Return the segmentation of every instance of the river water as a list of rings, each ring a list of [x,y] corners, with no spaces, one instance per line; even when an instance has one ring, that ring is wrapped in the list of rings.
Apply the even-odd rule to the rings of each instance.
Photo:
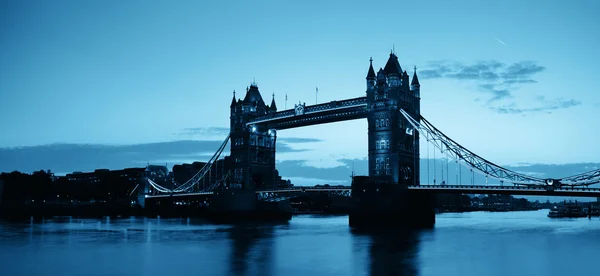
[[[355,232],[348,228],[348,216],[325,216],[309,215],[295,216],[286,224],[216,225],[193,219],[160,219],[137,218],[115,219],[86,219],[56,218],[37,221],[0,221],[0,275],[237,275],[474,275],[600,275],[600,219],[551,219],[546,217],[547,210],[539,211],[496,213],[483,212],[438,214],[435,229],[422,231]]]

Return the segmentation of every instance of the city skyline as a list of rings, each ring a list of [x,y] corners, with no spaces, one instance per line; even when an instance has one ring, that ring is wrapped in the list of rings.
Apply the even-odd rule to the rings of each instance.
[[[0,153],[6,157],[25,159],[67,149],[84,154],[90,146],[110,156],[117,149],[135,150],[127,162],[178,163],[207,160],[228,131],[229,105],[234,89],[238,98],[243,98],[247,86],[255,80],[265,101],[270,102],[273,92],[279,109],[290,108],[299,101],[314,105],[317,86],[319,103],[362,96],[365,92],[365,78],[371,56],[375,68],[383,67],[392,47],[399,58],[400,64],[411,76],[415,65],[421,82],[422,115],[459,143],[487,159],[502,165],[537,164],[597,163],[600,146],[596,141],[597,130],[589,126],[590,120],[600,109],[600,95],[587,92],[600,85],[592,70],[600,56],[592,47],[600,39],[593,30],[595,2],[584,1],[578,6],[563,6],[558,2],[536,7],[542,10],[538,15],[526,12],[536,4],[495,3],[492,8],[476,2],[457,6],[442,1],[405,5],[390,3],[389,8],[373,14],[364,12],[367,7],[347,2],[337,15],[338,5],[328,3],[318,6],[292,4],[240,3],[231,7],[193,3],[186,9],[153,3],[142,5],[136,2],[117,4],[107,3],[81,6],[65,0],[61,6],[41,2],[33,7],[12,1],[3,12],[5,37],[1,40],[0,101],[9,104],[0,109],[0,124],[11,130],[0,136]],[[278,162],[291,162],[323,169],[350,166],[343,160],[360,160],[367,155],[366,120],[344,122],[279,131]],[[401,27],[394,26],[393,15],[404,9]],[[48,157],[46,170],[56,166],[59,159]],[[98,167],[117,166],[115,161],[99,161]],[[0,161],[0,171],[13,170]],[[288,8],[297,11],[292,15],[283,14]],[[77,160],[60,160],[77,165]],[[438,9],[424,9],[433,4]]]

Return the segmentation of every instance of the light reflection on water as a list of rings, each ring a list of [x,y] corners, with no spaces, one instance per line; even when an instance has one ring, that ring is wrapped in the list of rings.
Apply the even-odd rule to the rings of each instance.
[[[596,275],[600,269],[595,266],[596,259],[600,254],[600,219],[548,219],[546,210],[529,212],[492,213],[482,212],[437,215],[436,229],[419,231],[400,231],[359,232],[348,228],[348,216],[296,216],[288,223],[268,224],[214,225],[198,219],[151,219],[147,218],[95,219],[56,218],[40,220],[0,221],[0,259],[2,263],[2,275],[426,275],[570,275],[577,273]]]

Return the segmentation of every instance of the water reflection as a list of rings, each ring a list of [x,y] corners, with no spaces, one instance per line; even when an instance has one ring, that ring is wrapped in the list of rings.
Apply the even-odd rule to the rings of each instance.
[[[229,265],[229,269],[230,275],[273,275],[273,267],[274,263],[273,252],[273,246],[274,224],[255,224],[253,225],[235,225],[231,228],[227,230],[229,233],[228,238],[231,242],[231,249]]]
[[[105,219],[52,218],[40,220],[0,221],[0,258],[3,262],[1,275],[261,275],[347,275],[569,275],[573,274],[596,275],[595,261],[600,243],[600,223],[599,219],[553,220],[546,217],[547,211],[535,212],[440,214],[435,229],[424,231],[357,231],[349,229],[347,216],[297,216],[285,225],[274,224],[219,225],[200,220],[143,218]]]
[[[353,230],[352,233],[357,236],[364,236],[369,238],[368,253],[369,260],[368,263],[368,275],[376,276],[385,275],[418,275],[418,259],[419,243],[422,230],[401,230],[383,229],[381,230]]]

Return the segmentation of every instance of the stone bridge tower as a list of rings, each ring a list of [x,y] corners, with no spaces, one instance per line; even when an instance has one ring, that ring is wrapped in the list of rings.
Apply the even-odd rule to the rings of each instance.
[[[392,52],[384,68],[380,68],[376,75],[371,60],[366,79],[367,83],[368,125],[369,173],[372,180],[390,182],[405,185],[419,185],[419,138],[418,133],[399,112],[401,108],[415,118],[419,118],[420,112],[420,87],[416,73],[416,68],[410,86],[408,73],[402,70],[397,56]]]
[[[239,99],[236,102],[235,91],[230,107],[230,134],[231,156],[233,164],[231,173],[232,179],[231,183],[239,185],[245,189],[254,189],[264,187],[271,187],[275,181],[275,154],[276,134],[275,130],[264,129],[260,125],[256,126],[247,126],[246,123],[252,119],[257,117],[266,115],[272,112],[276,112],[277,108],[273,98],[271,106],[265,104],[260,93],[257,85],[253,82],[250,88],[246,88],[246,94],[243,100]]]

